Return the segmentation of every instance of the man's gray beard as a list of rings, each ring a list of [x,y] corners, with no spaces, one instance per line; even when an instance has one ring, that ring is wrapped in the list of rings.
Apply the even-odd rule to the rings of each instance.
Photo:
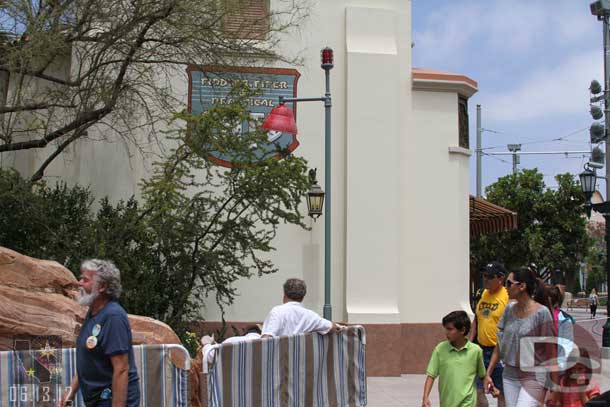
[[[77,303],[80,305],[87,306],[87,307],[91,305],[99,295],[99,292],[94,288],[90,294],[86,294],[85,290],[81,287],[79,291],[79,296],[77,299]]]

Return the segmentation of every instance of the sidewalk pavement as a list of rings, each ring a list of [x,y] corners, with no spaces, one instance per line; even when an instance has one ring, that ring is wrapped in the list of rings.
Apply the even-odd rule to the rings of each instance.
[[[422,374],[410,374],[399,377],[369,377],[367,381],[367,393],[368,407],[420,407],[426,375]],[[599,383],[602,392],[610,390],[610,360],[604,360],[604,365],[601,375],[594,375],[595,380]],[[439,400],[437,386],[439,380],[436,380],[430,397],[431,407],[439,407]],[[488,397],[490,407],[497,407],[495,399]]]
[[[421,403],[424,383],[426,378],[426,374],[409,374],[398,377],[369,377],[367,381],[367,391],[368,407],[420,407]],[[598,314],[596,320],[591,320],[587,310],[582,310],[576,309],[569,312],[576,319],[576,323],[586,328],[595,338],[601,347],[601,334],[602,328],[605,322],[605,313],[598,310]],[[610,359],[604,359],[602,362],[602,374],[594,375],[595,380],[600,384],[602,392],[610,390]],[[433,407],[439,407],[439,400],[437,387],[438,381],[436,379],[431,395],[430,400]],[[490,407],[496,407],[497,404],[493,398],[488,397]]]

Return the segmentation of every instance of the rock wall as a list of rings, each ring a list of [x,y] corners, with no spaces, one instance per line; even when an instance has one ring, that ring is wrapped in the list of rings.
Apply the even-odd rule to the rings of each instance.
[[[28,339],[33,340],[42,337],[54,337],[60,339],[62,347],[74,347],[75,341],[88,308],[78,305],[75,300],[78,293],[78,282],[72,272],[56,262],[31,258],[0,246],[0,351],[12,350],[16,340]],[[181,343],[175,332],[167,325],[157,320],[143,316],[129,315],[134,344],[162,344]],[[193,360],[191,364],[195,368],[191,370],[191,406],[200,406],[199,391],[199,374],[202,366]],[[177,353],[171,358],[179,367],[184,365],[184,356]]]

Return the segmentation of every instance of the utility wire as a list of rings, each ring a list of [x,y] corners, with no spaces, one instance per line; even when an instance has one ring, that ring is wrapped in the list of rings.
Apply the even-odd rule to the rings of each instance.
[[[481,152],[482,155],[488,156],[495,159],[507,164],[511,164],[512,166],[512,162],[510,162],[497,156],[495,156],[490,154],[484,153],[486,152]]]
[[[586,128],[579,129],[571,132],[563,136],[550,139],[540,140],[528,141],[520,143],[522,145],[538,144],[542,143],[561,142],[565,142],[569,141],[572,142],[571,140],[567,140],[567,138],[572,137],[588,129],[588,127],[584,127]],[[494,146],[482,148],[482,150],[487,150],[500,148],[504,148],[506,145],[498,145]],[[590,144],[590,142],[583,141],[582,143]],[[576,141],[573,143],[581,143]]]

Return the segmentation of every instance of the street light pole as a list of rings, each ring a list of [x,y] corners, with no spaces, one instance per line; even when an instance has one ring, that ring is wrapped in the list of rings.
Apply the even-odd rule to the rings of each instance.
[[[325,283],[323,313],[324,318],[332,321],[331,292],[331,182],[331,111],[332,103],[330,89],[330,70],[334,67],[333,60],[333,50],[327,47],[321,51],[322,62],[321,67],[325,72],[325,94],[323,97],[301,98],[291,98],[279,96],[279,105],[272,110],[261,126],[263,129],[281,131],[292,131],[296,133],[296,127],[292,110],[284,106],[285,103],[289,102],[324,101],[325,113],[325,181],[326,195],[325,199],[327,202],[324,209],[325,219],[325,230],[324,275]]]
[[[477,103],[476,108],[476,126],[477,124],[476,133],[476,196],[481,198],[482,194],[482,167],[481,169],[482,161],[482,151],[481,144],[482,140],[481,115],[481,105]]]
[[[322,67],[325,71],[325,97],[324,101],[325,111],[325,178],[326,198],[327,204],[325,208],[325,286],[324,293],[325,302],[323,308],[323,316],[328,320],[332,320],[331,295],[331,260],[330,256],[331,250],[331,182],[331,111],[330,74],[330,70],[333,66],[325,67],[324,61]]]
[[[606,160],[610,158],[610,141],[608,137],[610,130],[610,37],[609,16],[607,13],[602,16],[603,22],[603,28],[604,64],[604,102],[605,124],[606,140],[605,144],[606,152]],[[607,210],[604,214],[605,224],[606,256],[606,268],[607,294],[610,290],[610,214]],[[610,296],[608,296],[606,305],[607,309],[607,320],[604,326],[602,336],[602,347],[610,347],[610,300]],[[610,200],[610,165],[606,162],[606,201]]]
[[[606,150],[606,197],[604,202],[592,204],[591,197],[595,189],[597,175],[591,168],[601,168],[596,158],[587,164],[584,172],[580,174],[581,186],[586,197],[587,216],[590,216],[591,208],[604,216],[605,224],[606,256],[606,270],[607,292],[610,291],[610,168],[608,155],[610,151],[610,28],[609,24],[610,14],[610,0],[598,0],[590,4],[591,13],[596,16],[598,20],[603,22],[604,77],[604,87],[602,96],[595,96],[590,99],[590,103],[597,103],[603,99],[604,105],[605,125],[603,126],[596,122],[590,127],[591,142],[596,143],[604,141]],[[607,299],[606,309],[607,313],[606,321],[602,333],[602,346],[610,349],[610,303]],[[597,95],[602,89],[598,82],[594,80],[591,84],[590,89],[592,95]],[[591,105],[591,115],[596,120],[601,119],[601,109]]]

